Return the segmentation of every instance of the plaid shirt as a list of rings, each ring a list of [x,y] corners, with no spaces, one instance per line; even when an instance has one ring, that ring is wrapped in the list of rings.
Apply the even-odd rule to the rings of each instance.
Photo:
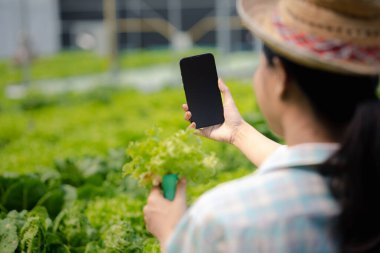
[[[291,253],[319,252],[324,253],[337,252],[339,244],[332,232],[333,226],[340,211],[339,205],[330,193],[328,186],[328,179],[323,177],[314,169],[313,165],[321,164],[337,150],[338,145],[332,144],[304,144],[292,147],[282,146],[272,154],[256,172],[246,177],[223,184],[204,194],[185,214],[167,243],[168,253],[186,253],[197,252],[201,253],[218,252],[271,252]]]

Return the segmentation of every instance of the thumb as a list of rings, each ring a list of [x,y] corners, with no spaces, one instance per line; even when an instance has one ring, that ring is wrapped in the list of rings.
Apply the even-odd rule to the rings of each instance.
[[[187,179],[184,178],[180,179],[180,180],[177,185],[176,196],[175,194],[175,199],[174,201],[182,200],[186,199],[186,180]]]
[[[225,104],[234,104],[234,101],[231,94],[229,89],[224,83],[222,79],[219,79],[218,82],[219,89],[221,92],[223,96]]]

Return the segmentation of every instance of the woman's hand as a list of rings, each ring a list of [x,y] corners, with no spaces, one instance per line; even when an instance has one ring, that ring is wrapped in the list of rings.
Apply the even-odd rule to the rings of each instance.
[[[181,179],[178,183],[175,198],[172,202],[164,198],[159,187],[154,187],[151,192],[147,200],[147,204],[144,208],[144,217],[147,229],[159,240],[161,244],[162,252],[164,252],[163,247],[165,247],[166,242],[169,237],[174,230],[177,224],[187,209],[186,204],[186,183],[185,179]]]
[[[204,128],[196,131],[201,135],[211,139],[230,143],[237,147],[250,161],[258,167],[265,161],[267,157],[273,153],[273,152],[281,145],[269,139],[255,129],[246,122],[243,119],[238,111],[228,87],[224,84],[222,80],[219,80],[219,87],[224,99],[224,113],[225,121],[223,124]],[[185,112],[185,119],[190,122],[191,119],[191,113],[186,103],[182,106]],[[192,128],[196,128],[196,123],[194,122],[189,126]]]
[[[228,88],[220,78],[218,84],[220,90],[222,94],[224,101],[223,105],[225,122],[222,124],[217,125],[204,128],[199,130],[198,133],[203,136],[215,140],[229,143],[233,143],[234,139],[239,127],[243,125],[244,121],[239,112],[237,108],[230,92]],[[185,112],[185,119],[190,122],[191,119],[191,112],[190,112],[187,104],[183,104],[183,109]],[[196,128],[196,123],[194,122],[189,126],[192,128]]]

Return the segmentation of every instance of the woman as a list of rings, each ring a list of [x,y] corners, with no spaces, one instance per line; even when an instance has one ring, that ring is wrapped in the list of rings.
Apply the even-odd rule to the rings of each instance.
[[[192,207],[186,210],[185,182],[181,181],[178,186],[176,198],[173,202],[166,201],[158,188],[153,189],[144,212],[147,229],[160,240],[163,252],[370,252],[380,252],[380,208],[378,203],[380,194],[380,103],[376,95],[380,70],[380,0],[239,0],[238,9],[244,22],[264,43],[263,53],[253,81],[258,103],[273,132],[285,139],[286,146],[282,146],[267,139],[242,119],[227,87],[221,80],[218,84],[224,98],[225,124],[199,130],[200,134],[208,138],[233,144],[259,167],[257,173],[219,186],[203,195]],[[185,119],[190,120],[192,114],[184,104]]]

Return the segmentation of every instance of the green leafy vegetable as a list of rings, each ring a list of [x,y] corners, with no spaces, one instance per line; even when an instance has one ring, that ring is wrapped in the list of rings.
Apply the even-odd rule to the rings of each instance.
[[[57,253],[70,253],[70,250],[68,246],[63,243],[61,239],[57,234],[50,232],[48,232],[46,236],[46,243],[45,241],[46,248],[46,252]]]
[[[160,245],[156,238],[149,238],[144,241],[144,248],[143,252],[155,253],[159,253],[161,252],[160,247]]]
[[[44,225],[39,217],[31,217],[29,218],[28,218],[25,224],[21,230],[20,235],[21,242],[20,245],[21,251],[26,253],[37,252],[42,252],[44,251],[45,241],[46,227],[45,229]]]
[[[141,245],[142,238],[137,235],[129,222],[122,221],[113,225],[103,233],[103,239],[107,252],[121,252],[119,253],[128,252],[142,252]]]
[[[218,166],[218,161],[214,153],[208,154],[203,150],[201,140],[190,130],[186,131],[182,130],[167,138],[163,139],[160,135],[159,130],[155,129],[148,132],[148,136],[145,140],[138,142],[132,142],[127,149],[127,153],[130,157],[131,161],[125,165],[123,169],[125,175],[129,175],[138,180],[141,185],[148,186],[160,183],[163,175],[170,174],[176,174],[180,177],[185,177],[189,180],[200,183],[208,181],[215,173]]]
[[[64,198],[65,194],[64,190],[60,187],[59,188],[49,191],[37,202],[37,206],[45,206],[48,212],[51,217],[56,217],[61,210],[63,206],[64,202]]]
[[[83,213],[84,205],[74,205],[73,207],[65,209],[58,215],[54,222],[53,231],[54,232],[59,234],[61,238],[63,238],[64,242],[73,247],[79,247],[85,245],[89,242],[96,238],[96,232],[93,228],[89,222],[87,218]]]
[[[17,226],[9,219],[5,219],[0,221],[0,252],[5,253],[14,253],[17,248],[19,241],[17,231]]]
[[[37,203],[40,198],[47,192],[47,187],[42,183],[40,179],[33,175],[28,176],[22,176],[13,181],[13,183],[7,188],[2,196],[2,204],[6,209],[11,210],[16,210],[20,211],[25,209],[28,210],[32,209]]]
[[[19,212],[18,212],[14,210],[8,213],[5,219],[9,221],[15,225],[16,225],[17,229],[18,234],[19,232],[23,226],[27,218],[27,212],[26,210]]]

